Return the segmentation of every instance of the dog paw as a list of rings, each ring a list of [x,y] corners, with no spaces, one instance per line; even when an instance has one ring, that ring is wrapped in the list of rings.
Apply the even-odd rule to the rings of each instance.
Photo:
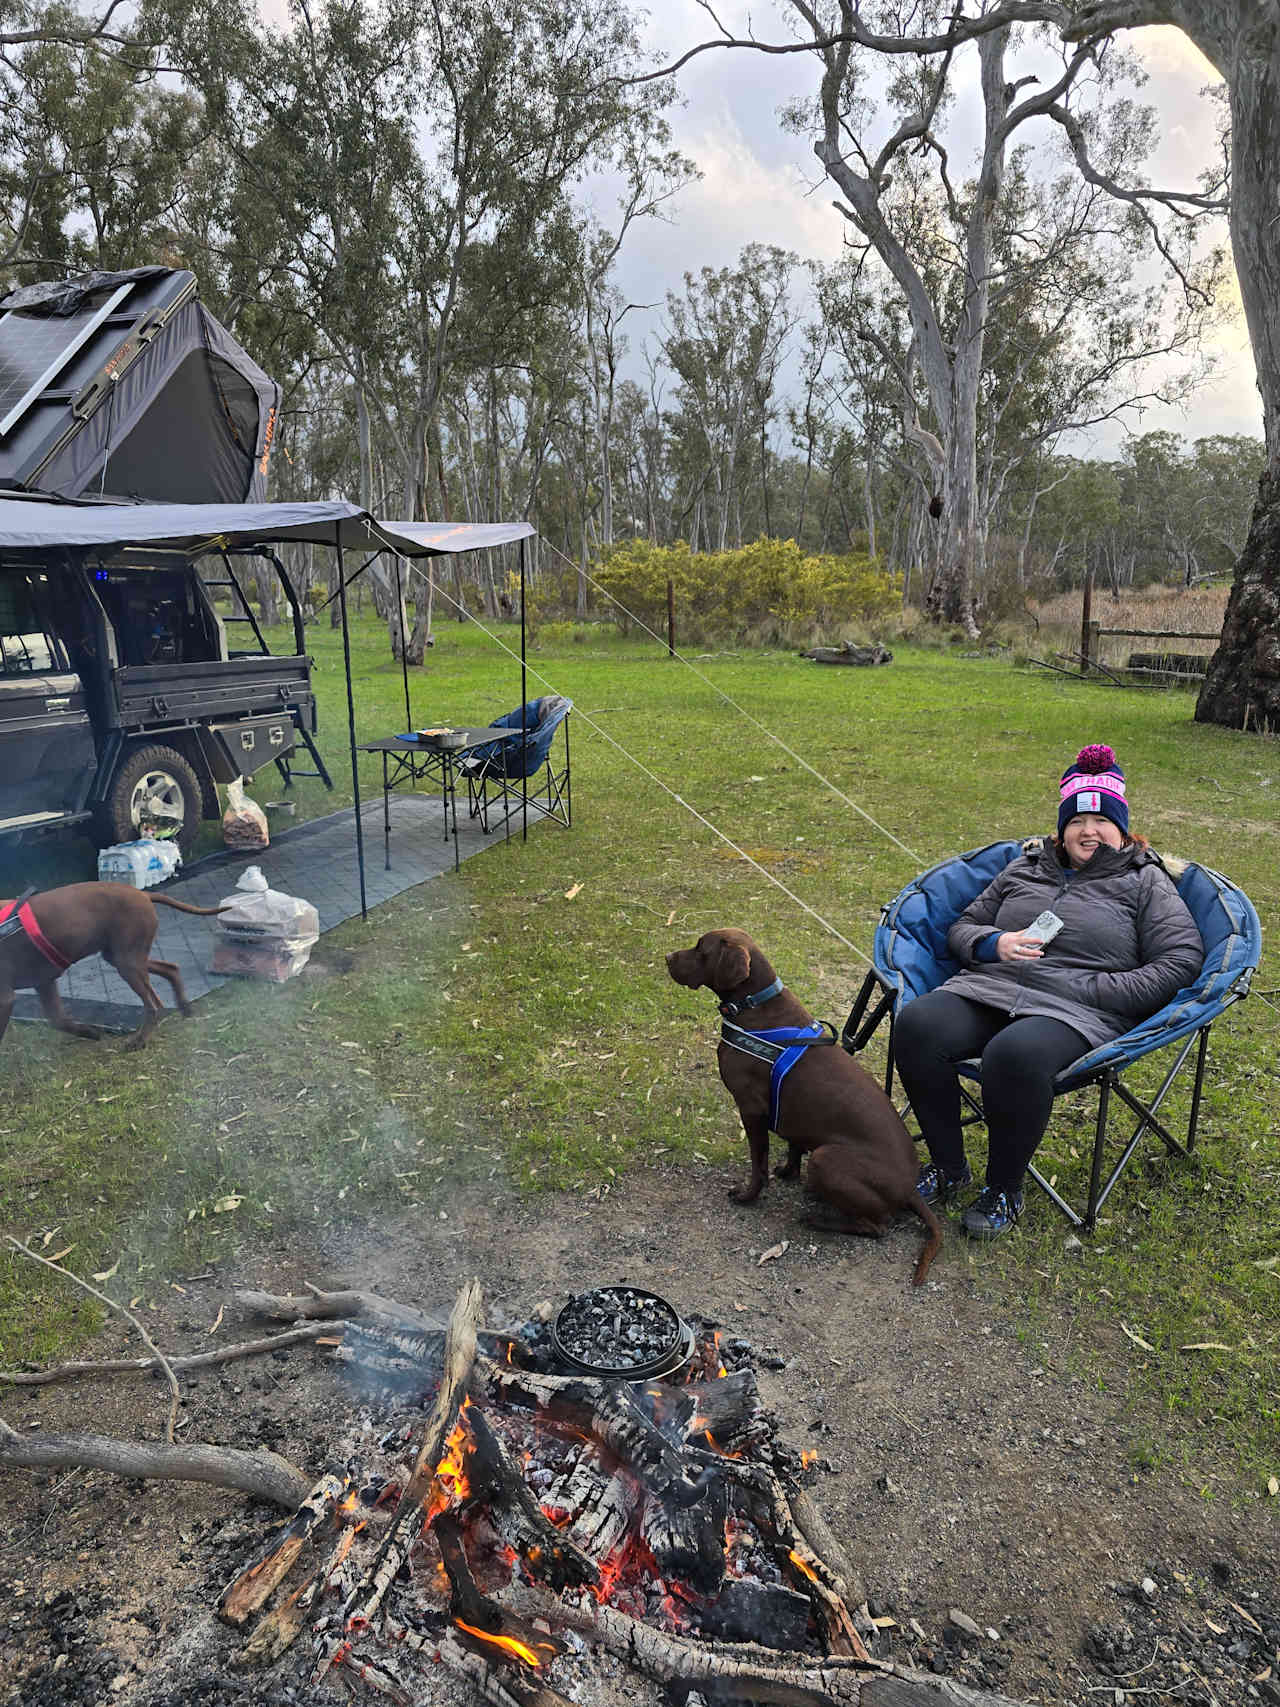
[[[800,1164],[787,1161],[776,1165],[773,1171],[774,1177],[780,1180],[791,1180],[799,1176],[801,1169]]]
[[[758,1198],[763,1188],[762,1184],[752,1181],[744,1186],[729,1188],[728,1195],[731,1200],[742,1205],[750,1204]]]

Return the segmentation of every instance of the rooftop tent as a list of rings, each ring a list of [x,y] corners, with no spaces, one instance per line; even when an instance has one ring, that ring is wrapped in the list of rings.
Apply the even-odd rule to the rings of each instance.
[[[276,386],[198,300],[195,276],[187,271],[150,266],[125,273],[92,273],[78,278],[23,288],[0,300],[0,486],[73,498],[89,495],[179,503],[239,503],[263,498],[280,394]]]

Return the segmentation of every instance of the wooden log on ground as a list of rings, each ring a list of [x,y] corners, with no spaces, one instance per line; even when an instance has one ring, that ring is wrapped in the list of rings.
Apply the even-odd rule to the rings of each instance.
[[[441,1362],[446,1326],[430,1315],[402,1302],[359,1290],[324,1291],[309,1285],[308,1293],[280,1295],[246,1289],[235,1293],[235,1302],[247,1313],[288,1321],[344,1319],[374,1324],[390,1335],[399,1329],[421,1337],[426,1355],[435,1366]],[[515,1338],[510,1333],[476,1326],[481,1348],[487,1356],[504,1359]]]
[[[217,1611],[223,1621],[237,1627],[242,1626],[253,1612],[258,1611],[292,1568],[312,1534],[332,1519],[339,1503],[347,1497],[351,1483],[350,1476],[327,1469],[310,1490],[289,1522],[275,1534],[257,1560],[228,1584],[219,1600]]]
[[[295,1509],[311,1487],[310,1479],[280,1455],[266,1450],[248,1451],[205,1444],[161,1445],[79,1433],[20,1435],[0,1420],[0,1468],[43,1469],[97,1469],[126,1478],[194,1481],[239,1491],[289,1510]]]
[[[830,1572],[833,1586],[848,1607],[857,1607],[866,1599],[866,1591],[860,1575],[854,1569],[843,1546],[837,1539],[806,1489],[788,1482],[783,1485],[788,1506],[798,1529],[814,1553]]]
[[[836,647],[815,647],[801,652],[801,657],[825,664],[857,666],[872,666],[891,663],[894,655],[886,648],[878,644],[867,646],[857,646],[847,641]]]

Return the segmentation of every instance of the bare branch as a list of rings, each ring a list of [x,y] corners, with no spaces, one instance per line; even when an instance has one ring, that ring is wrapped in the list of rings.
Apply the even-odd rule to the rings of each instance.
[[[177,1414],[180,1402],[180,1390],[171,1365],[158,1348],[139,1319],[128,1309],[57,1263],[40,1255],[13,1236],[5,1234],[6,1242],[19,1253],[67,1278],[110,1309],[126,1318],[152,1353],[157,1364],[164,1372],[171,1390],[172,1398],[165,1436],[171,1446],[174,1442]]]

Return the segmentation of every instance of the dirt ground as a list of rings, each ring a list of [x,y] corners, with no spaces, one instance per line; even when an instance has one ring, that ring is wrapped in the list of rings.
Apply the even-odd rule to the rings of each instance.
[[[877,1652],[1025,1700],[1115,1705],[1144,1696],[1189,1703],[1280,1702],[1280,1537],[1276,1502],[1238,1501],[1222,1465],[1206,1500],[1173,1472],[1134,1469],[1135,1446],[1159,1440],[1159,1417],[1134,1411],[1120,1376],[1104,1390],[1072,1372],[1071,1341],[1086,1325],[1065,1321],[1038,1338],[983,1297],[980,1250],[970,1264],[956,1234],[924,1289],[909,1285],[920,1229],[905,1221],[881,1244],[816,1233],[803,1224],[800,1188],[775,1182],[761,1203],[742,1210],[726,1200],[727,1174],[654,1169],[629,1176],[601,1200],[549,1195],[523,1200],[493,1184],[468,1186],[444,1208],[344,1235],[343,1242],[307,1255],[269,1249],[172,1293],[162,1342],[172,1353],[210,1349],[209,1324],[227,1306],[216,1344],[262,1331],[234,1314],[235,1289],[362,1286],[446,1315],[460,1283],[479,1275],[491,1325],[524,1322],[542,1300],[621,1280],[653,1288],[686,1313],[714,1318],[755,1346],[762,1392],[784,1439],[822,1454],[814,1496],[861,1573],[872,1613],[889,1619]],[[235,1671],[235,1640],[207,1617],[223,1582],[243,1566],[279,1515],[236,1494],[189,1485],[128,1483],[96,1474],[11,1473],[1,1478],[0,1700],[35,1707],[315,1702],[301,1654],[263,1675]],[[330,1456],[337,1419],[355,1407],[337,1372],[306,1347],[184,1380],[185,1438],[274,1448],[314,1475]],[[159,1439],[167,1402],[162,1382],[132,1376],[5,1394],[11,1424]],[[84,1356],[137,1355],[114,1324]],[[786,1239],[787,1251],[760,1264],[761,1254]],[[956,1611],[983,1633],[965,1633]]]

